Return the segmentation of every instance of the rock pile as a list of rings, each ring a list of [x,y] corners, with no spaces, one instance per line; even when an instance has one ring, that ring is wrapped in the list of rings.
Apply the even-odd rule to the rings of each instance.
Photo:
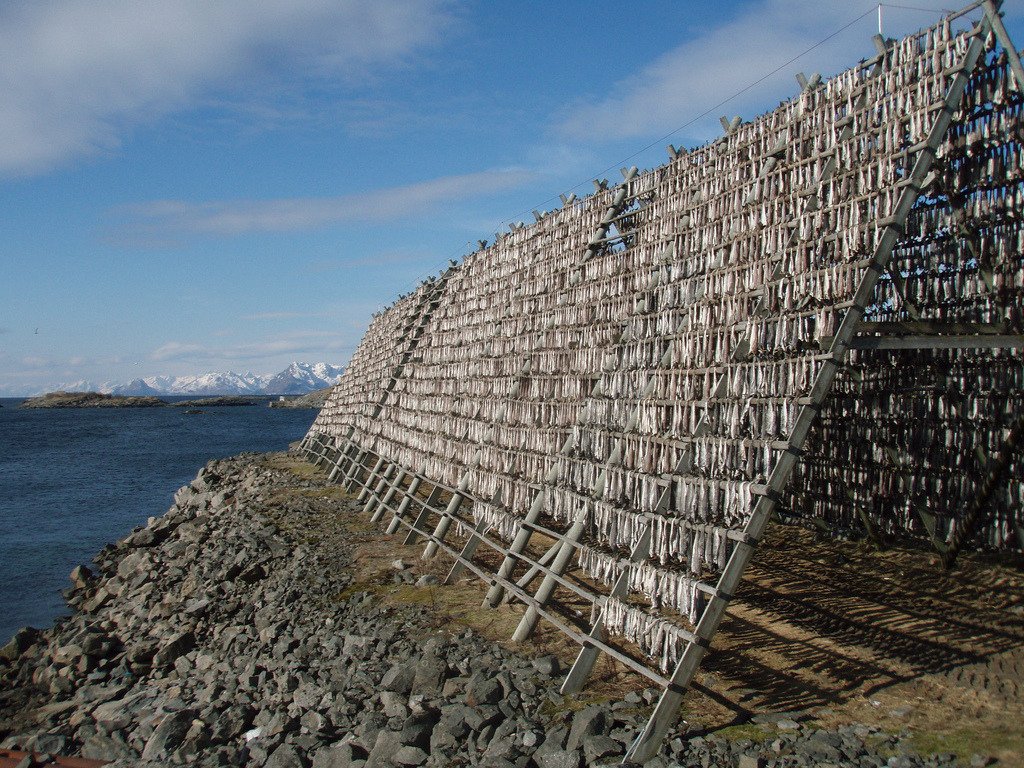
[[[122,765],[262,766],[266,768],[364,768],[471,765],[493,768],[572,768],[617,764],[648,714],[657,690],[632,691],[622,701],[579,708],[555,693],[562,670],[556,657],[528,658],[504,649],[465,629],[438,631],[425,606],[386,607],[374,595],[353,585],[350,564],[352,546],[338,519],[339,500],[325,494],[322,480],[288,471],[268,458],[250,455],[211,463],[177,494],[170,511],[97,554],[94,569],[76,567],[67,599],[74,612],[49,631],[21,630],[0,652],[0,746],[52,754],[77,754]],[[775,738],[761,742],[673,736],[651,765],[809,766],[818,764],[896,766],[953,764],[944,758],[923,759],[867,729],[825,732],[784,719]]]
[[[179,494],[169,512],[96,556],[97,573],[77,567],[68,596],[75,613],[47,633],[22,630],[4,650],[3,693],[5,745],[45,752],[74,752],[123,764],[259,765],[274,768],[478,764],[496,766],[526,765],[532,755],[550,767],[620,754],[636,723],[601,711],[549,732],[535,715],[548,696],[557,660],[519,658],[471,633],[424,635],[427,608],[382,609],[371,592],[345,593],[350,581],[344,536],[313,548],[296,540],[304,518],[313,519],[331,505],[314,498],[319,483],[245,459],[211,463]],[[290,532],[274,524],[287,518]]]

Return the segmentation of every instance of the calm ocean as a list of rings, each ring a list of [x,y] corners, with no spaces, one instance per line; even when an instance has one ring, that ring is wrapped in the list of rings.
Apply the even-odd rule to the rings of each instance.
[[[87,563],[103,545],[127,535],[131,529],[166,511],[177,488],[187,483],[208,460],[248,451],[280,451],[305,434],[317,411],[301,409],[272,409],[265,406],[208,408],[199,414],[187,414],[180,408],[19,410],[19,400],[0,397],[0,646],[21,626],[47,627],[66,610],[59,591],[69,586],[68,575],[76,564]]]

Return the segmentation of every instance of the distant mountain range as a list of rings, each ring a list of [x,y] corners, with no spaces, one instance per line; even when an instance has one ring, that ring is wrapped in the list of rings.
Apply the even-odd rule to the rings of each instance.
[[[293,362],[284,370],[276,374],[256,374],[249,372],[240,374],[232,372],[220,373],[215,372],[191,376],[154,376],[135,379],[125,383],[79,381],[60,385],[54,389],[69,391],[94,391],[110,394],[127,395],[300,395],[337,384],[345,368],[324,363],[305,363]]]

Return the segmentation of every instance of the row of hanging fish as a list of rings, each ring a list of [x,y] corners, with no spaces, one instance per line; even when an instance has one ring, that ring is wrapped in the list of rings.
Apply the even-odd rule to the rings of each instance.
[[[400,376],[410,384],[374,399],[372,382],[383,382],[384,363],[365,367],[365,386],[340,389],[359,397],[360,428],[385,454],[389,447],[412,465],[436,467],[446,477],[457,476],[481,443],[496,448],[485,464],[494,471],[544,475],[557,430],[604,430],[687,436],[701,424],[723,440],[784,438],[791,428],[800,398],[813,380],[820,341],[833,335],[842,313],[827,306],[853,293],[865,249],[874,243],[871,224],[895,203],[894,185],[907,166],[898,153],[926,132],[927,107],[939,101],[947,78],[909,49],[898,49],[877,81],[861,71],[845,74],[762,121],[743,126],[726,140],[684,157],[629,186],[634,196],[649,195],[649,202],[632,212],[629,224],[639,230],[622,256],[581,262],[578,248],[605,214],[611,192],[601,193],[594,204],[571,206],[503,236],[496,245],[470,256],[445,293],[435,321],[419,351],[430,369],[406,362]],[[623,506],[651,507],[652,483],[631,484],[629,471],[663,473],[677,471],[679,449],[650,444],[626,456],[626,469],[607,472],[601,496]],[[773,459],[762,445],[756,451],[709,441],[696,444],[689,471],[721,477],[763,477]],[[732,402],[706,403],[707,389],[666,388],[662,369],[689,381],[722,371],[731,383],[742,375],[757,375],[755,383],[723,390]],[[574,462],[557,482],[577,493],[591,493],[592,474],[578,468],[587,456],[575,449]],[[718,502],[695,497],[690,514],[716,516],[740,526],[745,516]],[[862,142],[859,100],[878,105],[870,120],[882,141]],[[409,323],[391,322],[392,340],[384,334],[367,339],[378,350],[400,346]],[[822,247],[814,228],[823,222],[843,247],[829,251],[834,262],[820,262]],[[930,51],[936,61],[954,58],[963,44],[944,42],[939,35]],[[853,114],[854,137],[841,141],[833,123]],[[494,431],[496,407],[480,408],[497,400],[515,412]],[[763,387],[778,395],[775,403],[739,399]],[[667,359],[652,340],[652,327],[672,338]],[[640,396],[652,380],[651,402],[634,413],[628,399]],[[381,405],[389,427],[371,425],[366,408]],[[755,226],[729,207],[761,206]],[[936,296],[940,304],[961,287],[952,277]],[[805,211],[813,198],[801,189],[818,185],[815,216]],[[776,196],[766,181],[785,185],[786,179],[799,185]],[[511,428],[510,424],[533,426],[541,441]],[[740,340],[753,362],[732,359]],[[609,407],[598,401],[609,394],[627,401]],[[792,211],[790,218],[778,216],[777,197]],[[592,396],[594,381],[609,383],[602,396]],[[344,419],[336,402],[323,418]],[[750,321],[755,300],[768,315]],[[735,300],[736,289],[751,292],[750,303]],[[350,380],[363,375],[354,357]],[[907,130],[893,129],[902,112]],[[566,373],[566,386],[558,387],[558,371]],[[683,317],[694,330],[678,332]],[[538,338],[545,333],[564,336],[564,340]],[[330,427],[339,435],[344,425],[336,420]],[[558,348],[575,340],[579,349]],[[537,450],[538,460],[520,459]],[[666,242],[666,220],[674,236]],[[836,169],[825,177],[832,156]]]

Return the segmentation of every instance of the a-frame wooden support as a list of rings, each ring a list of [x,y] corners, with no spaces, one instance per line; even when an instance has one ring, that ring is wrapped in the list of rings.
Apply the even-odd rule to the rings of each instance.
[[[704,642],[689,642],[671,675],[670,680],[643,731],[627,752],[626,760],[643,763],[654,755],[669,729],[678,720],[681,701],[724,615],[729,596],[733,595],[770,519],[778,497],[787,485],[818,412],[848,354],[851,342],[873,297],[878,278],[886,269],[909,214],[921,193],[921,188],[961,101],[969,78],[984,50],[984,39],[992,28],[991,19],[996,5],[988,3],[985,15],[976,28],[926,139],[918,154],[909,177],[889,218],[882,224],[870,267],[864,272],[854,296],[852,306],[847,310],[811,388],[809,402],[801,407],[784,451],[779,456],[767,482],[767,493],[759,497],[744,528],[745,539],[737,543],[718,581],[716,594],[710,599],[697,624],[695,635]]]

